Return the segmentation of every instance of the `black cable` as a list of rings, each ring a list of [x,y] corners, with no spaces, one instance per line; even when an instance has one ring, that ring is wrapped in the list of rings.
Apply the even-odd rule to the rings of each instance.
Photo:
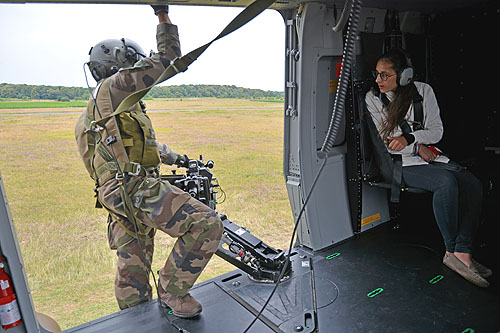
[[[217,200],[216,204],[221,204],[225,202],[226,198],[226,194],[225,192],[220,185],[218,181],[218,179],[216,180],[218,188],[218,189],[221,194],[221,198],[220,200],[222,201]]]
[[[353,60],[355,41],[360,14],[361,6],[361,0],[355,0],[345,6],[350,6],[349,22],[346,41],[344,47],[341,75],[339,81],[339,86],[335,97],[333,113],[330,123],[328,131],[320,152],[324,155],[324,160],[322,165],[315,177],[315,179],[297,218],[290,242],[289,251],[287,255],[287,259],[274,288],[262,308],[252,322],[243,333],[246,333],[257,320],[268,304],[276,291],[279,284],[290,261],[291,250],[293,245],[293,241],[302,215],[308,202],[319,177],[322,172],[327,160],[329,151],[333,147],[340,127],[342,123],[341,121],[343,116],[348,79],[350,74],[350,68]]]
[[[281,271],[277,281],[270,295],[261,309],[250,324],[245,330],[244,333],[248,332],[248,331],[258,319],[265,309],[276,291],[283,277],[285,272],[290,264],[290,258],[292,250],[294,238],[303,213],[318,180],[326,164],[328,157],[326,154],[323,162],[315,177],[312,185],[306,197],[306,199],[300,211],[295,224],[290,241],[289,248],[286,259],[285,263]]]
[[[345,42],[343,51],[341,71],[337,91],[335,96],[333,112],[326,137],[320,150],[327,155],[333,146],[334,146],[338,131],[342,125],[344,110],[351,68],[354,60],[355,52],[355,44],[358,31],[358,26],[360,17],[361,5],[362,0],[353,0],[351,7],[347,32],[347,36]]]
[[[133,212],[129,212],[133,220],[134,221],[129,221],[134,225],[135,237],[141,250],[142,257],[149,271],[148,276],[149,279],[149,272],[152,276],[157,293],[158,303],[162,312],[169,323],[173,327],[179,332],[183,332],[188,333],[188,331],[178,326],[169,319],[168,314],[165,309],[161,304],[159,290],[156,278],[151,266],[151,265],[147,259],[144,249],[139,238],[139,233],[137,223],[134,216]],[[128,202],[125,204],[124,202],[124,210],[126,215],[127,206],[130,207],[130,199],[127,188],[126,181],[126,177],[121,169],[112,144],[108,145],[110,146],[113,158],[116,163],[119,172],[123,177],[122,181],[125,198]],[[98,113],[100,118],[103,118],[98,107],[96,99],[93,94],[88,82],[88,78],[86,73],[85,66],[89,64],[87,61],[83,66],[83,68],[86,84],[89,92],[94,102],[94,105]],[[106,135],[109,136],[109,132],[105,125],[102,125],[106,132]]]

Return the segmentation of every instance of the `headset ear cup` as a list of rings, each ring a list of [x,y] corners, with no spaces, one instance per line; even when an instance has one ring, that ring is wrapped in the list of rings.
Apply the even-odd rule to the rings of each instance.
[[[94,78],[97,82],[106,77],[106,69],[104,65],[98,62],[93,62],[90,66],[91,73]]]
[[[405,86],[409,84],[412,81],[413,77],[413,68],[411,67],[407,67],[400,72],[398,76],[398,84],[401,86]]]
[[[138,56],[136,52],[133,48],[128,46],[127,48],[126,55],[127,61],[133,64],[134,63],[138,60]]]

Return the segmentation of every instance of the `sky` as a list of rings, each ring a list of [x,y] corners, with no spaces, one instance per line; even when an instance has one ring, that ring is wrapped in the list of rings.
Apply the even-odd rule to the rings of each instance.
[[[97,4],[0,4],[0,83],[66,86],[82,87],[86,86],[83,70],[83,64],[88,61],[88,52],[92,46],[105,39],[126,37],[137,42],[146,53],[156,49],[156,27],[158,20],[149,5]],[[278,91],[284,91],[284,62],[285,24],[280,14],[273,10],[266,10],[245,26],[211,45],[199,59],[186,71],[160,85],[201,84],[234,85],[241,87]],[[181,43],[181,49],[184,54],[210,41],[240,12],[242,8],[183,6],[170,6],[170,19],[178,26]],[[90,85],[94,86],[95,82],[87,70]]]

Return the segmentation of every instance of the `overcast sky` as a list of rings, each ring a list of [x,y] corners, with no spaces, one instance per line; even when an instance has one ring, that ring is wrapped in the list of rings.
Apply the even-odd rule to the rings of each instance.
[[[157,19],[149,5],[17,4],[0,4],[0,83],[35,84],[40,85],[85,86],[83,64],[88,60],[89,48],[104,39],[125,37],[136,41],[147,53],[152,49],[156,50],[156,42],[155,38]],[[198,84],[223,84],[268,90],[283,91],[284,82],[284,39],[285,27],[281,15],[273,10],[267,10],[245,26],[213,44],[186,72],[180,74],[161,85]],[[242,9],[236,8],[186,6],[170,6],[170,16],[174,24],[178,24],[182,51],[186,53],[214,38]],[[93,78],[89,74],[89,84],[95,85]]]

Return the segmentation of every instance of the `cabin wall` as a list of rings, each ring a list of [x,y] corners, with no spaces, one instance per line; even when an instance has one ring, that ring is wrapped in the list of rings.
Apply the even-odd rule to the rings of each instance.
[[[498,215],[498,204],[500,200],[500,106],[498,99],[500,69],[498,65],[497,43],[500,32],[500,4],[492,2],[488,7],[458,10],[434,16],[429,27],[430,48],[431,84],[435,91],[440,108],[444,127],[444,137],[438,145],[455,160],[468,168],[483,183],[483,216],[477,233],[476,242],[489,251],[495,251],[498,241],[496,236],[500,230]]]
[[[498,148],[498,104],[495,99],[497,85],[492,84],[499,71],[494,65],[496,56],[491,31],[499,32],[499,9],[495,8],[455,9],[438,13],[399,10],[398,14],[402,37],[402,46],[411,55],[416,80],[429,83],[434,87],[440,106],[446,133],[439,146],[464,164],[480,164],[484,157],[485,145]],[[287,12],[287,57],[286,62],[284,172],[293,214],[297,217],[322,161],[318,154],[327,132],[332,113],[338,74],[338,67],[343,46],[342,33],[335,33],[330,29],[335,23],[333,6],[317,3],[307,3],[301,9]],[[362,183],[358,195],[353,194],[351,183],[356,176],[352,171],[354,164],[351,159],[356,152],[345,140],[352,140],[353,123],[349,117],[351,113],[359,112],[355,105],[364,94],[351,91],[351,99],[347,106],[344,125],[329,156],[328,162],[307,206],[298,231],[298,243],[316,250],[335,244],[352,236],[358,224],[362,232],[390,220],[386,190],[369,187],[366,183]],[[376,60],[383,52],[389,31],[385,24],[387,9],[363,8],[360,20],[356,62],[353,72],[353,87],[366,85],[372,79],[370,72],[375,66]],[[492,178],[490,169],[488,179],[482,179],[487,186]],[[339,16],[342,8],[336,8]],[[354,205],[362,206],[358,211]]]
[[[297,19],[296,12],[290,13],[287,21],[289,26],[287,30],[287,53],[290,57],[291,50],[298,49],[298,56],[287,59],[285,101],[285,128],[284,171],[293,213],[297,217],[307,194],[311,188],[313,180],[323,161],[318,154],[326,134],[333,106],[334,91],[331,87],[335,82],[338,59],[342,54],[342,33],[334,33],[331,28],[334,23],[333,9],[318,3],[307,3]],[[297,236],[300,244],[316,250],[329,246],[352,236],[351,222],[346,182],[345,158],[346,148],[343,131],[341,131],[334,147],[329,155],[328,161],[306,208]],[[290,36],[296,33],[296,38]],[[296,45],[291,44],[296,39]]]
[[[8,333],[33,332],[48,332],[38,325],[35,313],[34,306],[29,287],[18,241],[9,207],[3,182],[2,176],[0,173],[0,256],[5,257],[2,261],[6,267],[4,269],[11,279],[19,308],[21,313],[22,320],[21,325],[8,329]],[[0,324],[0,333],[5,331]]]
[[[285,116],[284,171],[292,210],[296,219],[323,160],[318,155],[327,134],[332,113],[339,78],[343,49],[343,32],[334,33],[332,29],[336,22],[333,7],[318,3],[307,3],[298,16],[296,11],[288,13],[286,76],[285,97]],[[355,126],[357,97],[350,90],[342,124],[333,148],[329,154],[327,163],[306,208],[298,229],[298,243],[314,250],[318,250],[338,243],[352,237],[355,231],[363,232],[390,220],[386,190],[371,187],[361,181],[356,173],[356,164],[360,162],[355,148],[353,130]],[[359,30],[380,37],[384,30],[384,17],[387,10],[362,8]],[[357,61],[353,70],[355,74],[362,77],[371,70],[371,65],[363,67],[363,63]],[[359,56],[364,50],[359,38],[355,49]],[[368,55],[375,59],[379,53],[378,49]],[[407,14],[406,21],[411,22],[415,18]],[[338,7],[337,19],[342,9]]]

